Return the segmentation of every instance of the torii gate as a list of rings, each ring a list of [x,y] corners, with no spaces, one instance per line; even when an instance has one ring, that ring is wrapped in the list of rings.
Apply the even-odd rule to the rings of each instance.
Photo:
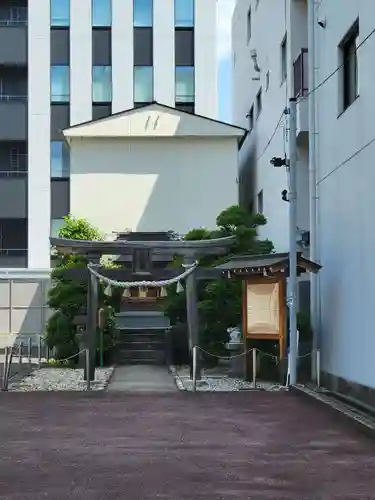
[[[177,277],[183,274],[197,262],[199,258],[209,255],[222,255],[228,252],[237,239],[233,236],[215,239],[190,241],[180,240],[154,241],[131,241],[124,239],[113,241],[85,241],[51,237],[50,242],[60,253],[85,255],[89,263],[89,268],[75,268],[67,269],[66,273],[73,279],[88,280],[87,314],[86,325],[85,344],[89,351],[89,374],[85,369],[85,377],[95,378],[95,362],[97,317],[99,293],[99,283],[98,274],[113,280],[125,282],[146,281],[144,274],[140,275],[126,268],[106,268],[100,266],[100,260],[102,256],[107,255],[115,256],[134,255],[135,250],[148,250],[152,265],[152,256],[162,256],[170,260],[176,254],[183,257],[183,270],[169,269],[152,269],[147,276],[147,282],[152,281],[156,283],[168,280],[175,281]],[[222,270],[218,269],[196,267],[193,272],[187,273],[186,283],[187,324],[188,328],[190,355],[194,345],[199,345],[199,329],[198,302],[196,280],[203,280],[218,279],[222,277]],[[95,266],[96,273],[90,272],[90,266]],[[200,377],[200,367],[198,362],[197,376]]]

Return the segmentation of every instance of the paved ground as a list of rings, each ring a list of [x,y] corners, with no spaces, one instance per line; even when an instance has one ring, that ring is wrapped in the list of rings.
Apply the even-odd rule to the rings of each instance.
[[[111,392],[114,391],[137,392],[164,392],[177,391],[176,385],[173,376],[169,374],[165,366],[130,365],[126,366],[117,366],[111,380],[107,390]]]
[[[375,444],[330,410],[290,393],[271,393],[263,392],[198,394],[177,392],[168,394],[82,393],[0,393],[0,500],[74,499],[85,500],[246,500],[305,500],[342,500],[375,499]]]

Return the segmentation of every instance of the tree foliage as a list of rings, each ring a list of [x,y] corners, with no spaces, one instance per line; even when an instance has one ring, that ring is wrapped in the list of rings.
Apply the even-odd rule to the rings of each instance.
[[[82,283],[77,280],[69,278],[66,274],[66,269],[84,267],[88,266],[86,256],[56,253],[56,265],[51,275],[52,281],[52,286],[49,292],[48,306],[55,311],[47,323],[46,332],[46,341],[49,348],[55,348],[57,359],[63,359],[76,353],[79,349],[74,321],[77,316],[84,315],[86,311],[88,286],[87,282]],[[78,219],[68,216],[58,234],[59,237],[76,240],[101,240],[102,236],[99,231],[84,219]],[[110,308],[106,313],[107,323],[104,329],[105,339],[112,343],[112,335],[110,331],[111,319]],[[101,304],[107,307],[111,306],[111,299],[106,299],[101,289],[100,300]]]
[[[200,331],[200,337],[201,345],[209,348],[211,352],[220,352],[223,348],[223,344],[228,341],[227,327],[241,325],[241,310],[242,306],[241,293],[241,281],[221,279],[207,282],[198,282],[198,287]],[[198,240],[218,238],[228,236],[235,236],[235,242],[226,255],[218,257],[206,256],[200,259],[199,264],[208,267],[213,267],[235,255],[245,254],[249,255],[266,254],[273,251],[273,244],[268,240],[259,240],[257,236],[258,228],[266,224],[267,220],[262,214],[251,214],[238,205],[234,205],[222,211],[218,216],[216,220],[217,227],[213,230],[202,228],[193,229],[183,238],[187,240]],[[173,324],[186,322],[186,297],[184,292],[177,294],[175,286],[170,286],[168,292],[168,296],[165,302],[165,312]],[[175,263],[180,263],[178,258]]]

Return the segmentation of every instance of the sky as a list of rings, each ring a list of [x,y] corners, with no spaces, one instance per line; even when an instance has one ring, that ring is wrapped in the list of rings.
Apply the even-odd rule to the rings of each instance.
[[[218,50],[219,72],[219,119],[231,122],[231,20],[235,2],[235,0],[218,0]]]

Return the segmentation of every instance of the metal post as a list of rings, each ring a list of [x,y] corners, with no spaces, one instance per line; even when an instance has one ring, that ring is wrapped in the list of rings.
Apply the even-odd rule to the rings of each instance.
[[[295,385],[297,381],[297,358],[298,354],[297,339],[297,172],[296,168],[297,158],[297,145],[296,136],[297,132],[296,111],[296,99],[292,97],[289,101],[289,127],[290,131],[289,144],[289,234],[289,292],[290,301],[289,310],[289,341],[290,363],[290,385]]]
[[[192,362],[193,366],[193,392],[196,392],[196,380],[197,362],[197,346],[194,345],[193,348],[193,358]]]
[[[39,366],[41,365],[42,353],[42,338],[40,335],[38,343],[38,362]]]
[[[3,368],[2,388],[3,391],[7,390],[6,389],[6,382],[7,370],[7,366],[9,361],[8,356],[9,358],[9,348],[7,347],[5,347],[5,356]]]
[[[316,380],[317,388],[320,388],[320,368],[321,364],[320,355],[320,351],[318,348],[316,351]]]
[[[103,367],[104,365],[104,333],[102,328],[101,327],[99,332],[100,334],[100,367]]]
[[[30,366],[32,362],[32,339],[33,338],[29,337],[28,342],[28,362]]]
[[[19,364],[21,367],[22,363],[22,352],[23,344],[21,341],[19,344]]]
[[[256,388],[257,367],[257,350],[258,349],[254,348],[252,350],[252,364],[253,382],[253,388]]]
[[[7,365],[7,367],[5,379],[5,386],[4,390],[7,391],[8,391],[8,386],[10,375],[11,368],[13,356],[13,349],[11,346],[10,350]]]
[[[91,364],[90,355],[90,349],[88,348],[87,347],[85,352],[86,354],[86,373],[89,374],[90,372],[90,362]],[[87,390],[90,390],[91,388],[91,383],[90,376],[87,376],[86,379],[86,384]]]
[[[316,58],[315,44],[316,34],[316,7],[315,0],[308,0],[308,72],[308,88],[310,93],[308,97],[309,133],[309,225],[310,237],[309,258],[313,261],[318,261],[317,228],[317,201],[318,197],[317,178],[317,163],[316,159],[317,147],[317,142],[316,95],[319,93],[311,91],[316,87]],[[318,274],[310,273],[310,311],[313,339],[312,346],[314,352],[318,347],[318,339],[319,311]],[[312,380],[316,381],[317,373],[316,360],[313,356],[312,365]]]

